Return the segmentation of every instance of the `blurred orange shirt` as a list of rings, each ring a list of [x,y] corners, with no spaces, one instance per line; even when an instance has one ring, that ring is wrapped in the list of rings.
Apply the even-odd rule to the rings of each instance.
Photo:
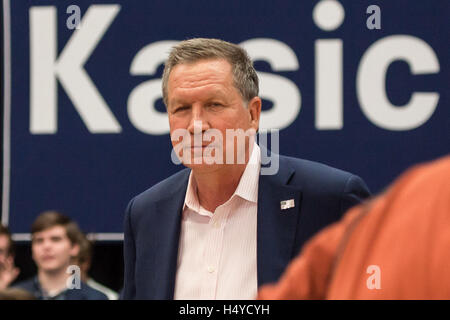
[[[416,166],[405,173],[383,194],[366,203],[352,209],[338,222],[324,229],[307,243],[298,257],[291,263],[278,283],[262,287],[258,294],[258,299],[450,299],[450,155],[427,164]]]

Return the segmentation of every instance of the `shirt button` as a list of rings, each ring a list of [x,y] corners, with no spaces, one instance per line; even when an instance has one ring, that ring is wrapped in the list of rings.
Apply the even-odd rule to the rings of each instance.
[[[216,229],[220,228],[221,225],[220,222],[216,222],[218,221],[214,222],[213,227]]]
[[[215,270],[215,268],[211,266],[210,265],[207,269],[209,273],[213,273]]]

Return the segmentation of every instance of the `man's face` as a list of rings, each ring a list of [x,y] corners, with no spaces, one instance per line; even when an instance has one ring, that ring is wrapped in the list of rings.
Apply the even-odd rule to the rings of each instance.
[[[40,270],[47,272],[57,272],[67,268],[70,264],[72,258],[78,254],[79,249],[79,245],[73,245],[67,236],[65,228],[62,226],[55,226],[48,229],[33,234],[32,239],[32,253],[33,259]]]
[[[191,143],[189,150],[183,148],[183,152],[190,152],[193,160],[197,153],[204,154],[212,146],[223,149],[223,160],[226,156],[226,153],[235,152],[236,146],[232,148],[230,143],[226,143],[226,129],[241,129],[245,131],[252,129],[255,133],[258,128],[261,108],[261,101],[259,97],[253,98],[246,106],[238,90],[234,85],[231,65],[225,60],[219,59],[203,60],[190,64],[179,64],[172,69],[168,81],[168,104],[167,108],[171,134],[178,129],[184,129],[189,132]],[[206,131],[213,129],[221,134],[223,139],[217,142],[215,138],[210,141],[202,141],[202,146],[198,148],[194,147],[194,132],[197,137],[200,131],[202,137]],[[217,169],[217,165],[207,165],[203,164],[192,164],[186,165],[197,170],[212,170]],[[173,141],[173,147],[177,145],[179,141]]]
[[[5,264],[7,257],[8,259],[9,253],[10,243],[9,238],[5,235],[0,235],[0,267]]]

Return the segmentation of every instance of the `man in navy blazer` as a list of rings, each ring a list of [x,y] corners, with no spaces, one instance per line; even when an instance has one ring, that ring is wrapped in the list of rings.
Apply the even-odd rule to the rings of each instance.
[[[255,254],[235,260],[252,269],[251,280],[234,283],[233,292],[247,291],[247,296],[224,295],[219,281],[212,284],[190,281],[190,271],[195,278],[196,266],[202,266],[202,261],[190,261],[190,267],[180,271],[180,260],[185,259],[180,249],[180,245],[200,245],[183,237],[183,216],[186,212],[188,195],[193,193],[202,211],[214,216],[218,208],[226,206],[234,200],[244,178],[248,179],[249,164],[254,148],[248,133],[258,131],[262,100],[258,96],[258,79],[250,59],[243,49],[233,44],[214,39],[190,39],[182,42],[173,48],[165,67],[163,78],[163,96],[168,112],[172,141],[176,155],[188,167],[154,186],[131,200],[125,213],[124,232],[125,280],[122,299],[154,299],[231,297],[237,299],[254,297],[248,295],[264,284],[277,281],[287,265],[299,252],[303,244],[320,229],[339,219],[346,210],[370,195],[364,182],[357,176],[319,163],[272,154],[278,161],[277,170],[269,174],[264,174],[266,167],[270,165],[262,160],[254,180],[257,186],[257,199],[253,207],[249,204],[234,210],[242,215],[255,213],[254,225],[248,225],[249,230],[256,228],[255,238],[249,242],[256,247]],[[228,129],[245,131],[243,161],[237,160],[239,145],[229,144]],[[206,288],[222,294],[182,296],[181,291],[198,293],[205,292]],[[226,272],[227,264],[207,272]],[[235,259],[232,252],[221,259]],[[186,130],[180,136],[180,130]]]

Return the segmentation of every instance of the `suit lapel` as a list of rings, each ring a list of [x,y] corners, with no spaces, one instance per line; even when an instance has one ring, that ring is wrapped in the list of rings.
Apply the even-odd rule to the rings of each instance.
[[[157,203],[156,208],[160,214],[157,222],[158,228],[157,232],[159,236],[158,247],[155,252],[157,253],[155,269],[156,278],[155,285],[158,299],[173,299],[174,293],[178,255],[178,251],[181,228],[181,218],[190,170],[186,170],[186,175],[179,180],[179,184],[174,187],[173,191],[168,198],[161,200]]]
[[[294,173],[294,170],[289,167],[280,156],[280,164],[278,173],[275,175],[260,175],[259,179],[258,200],[257,231],[257,269],[258,287],[263,284],[277,281],[287,265],[292,258],[293,248],[299,215],[299,211],[301,203],[301,192],[298,188],[294,188],[287,185],[290,178]],[[295,207],[285,209],[281,209],[280,201],[294,199]]]

